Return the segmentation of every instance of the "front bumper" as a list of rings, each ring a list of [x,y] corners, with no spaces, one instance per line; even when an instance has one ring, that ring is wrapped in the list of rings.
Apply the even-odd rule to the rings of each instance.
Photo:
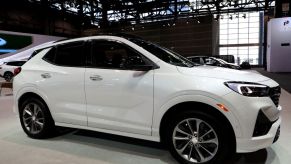
[[[262,136],[254,137],[248,139],[242,138],[237,138],[237,152],[243,153],[248,152],[252,152],[268,147],[274,143],[278,139],[280,130],[281,118],[281,116],[272,126],[268,133],[267,134]]]
[[[277,132],[279,127],[281,123],[281,119],[280,114],[282,109],[281,106],[276,107],[274,101],[269,97],[248,97],[237,94],[232,92],[224,96],[225,100],[227,100],[226,105],[236,117],[238,122],[240,126],[234,128],[235,133],[236,137],[236,148],[237,152],[253,152],[270,146],[276,139]],[[258,129],[256,127],[256,123],[259,117],[260,110],[272,124],[271,126],[268,126],[267,131],[263,131],[263,133],[255,133]],[[257,127],[264,127],[264,122]]]

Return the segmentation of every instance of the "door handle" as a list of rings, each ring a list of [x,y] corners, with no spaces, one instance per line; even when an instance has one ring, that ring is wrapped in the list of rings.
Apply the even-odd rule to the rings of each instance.
[[[40,75],[42,76],[40,77],[45,78],[51,78],[51,75],[49,73],[45,73]]]
[[[104,79],[100,76],[98,75],[92,75],[91,77],[90,75],[90,79],[93,81],[100,81]]]

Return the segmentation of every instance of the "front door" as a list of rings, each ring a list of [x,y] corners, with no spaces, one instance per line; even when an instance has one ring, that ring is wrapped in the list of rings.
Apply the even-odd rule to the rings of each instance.
[[[92,42],[92,50],[90,62],[90,67],[86,68],[85,77],[85,86],[87,105],[88,126],[98,128],[147,135],[151,135],[151,130],[153,110],[153,87],[154,83],[153,78],[154,70],[144,71],[138,71],[128,65],[144,65],[149,63],[150,61],[127,45],[116,41],[102,40],[96,40]]]

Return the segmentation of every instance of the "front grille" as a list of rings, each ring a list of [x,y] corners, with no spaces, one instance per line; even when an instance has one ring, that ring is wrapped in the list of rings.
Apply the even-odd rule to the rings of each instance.
[[[270,88],[269,95],[272,100],[277,107],[278,107],[279,103],[279,99],[281,94],[281,89],[278,85],[278,87]]]

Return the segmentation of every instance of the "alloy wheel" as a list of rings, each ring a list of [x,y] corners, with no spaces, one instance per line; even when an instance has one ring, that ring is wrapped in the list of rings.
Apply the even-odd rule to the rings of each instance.
[[[209,161],[217,154],[219,143],[217,135],[214,129],[206,122],[200,119],[194,118],[188,118],[178,123],[174,129],[172,138],[174,146],[178,154],[183,158],[189,162],[194,163],[204,163]]]
[[[23,112],[22,116],[24,125],[26,129],[26,130],[32,134],[36,134],[40,133],[43,129],[45,119],[44,116],[43,112],[39,106],[35,103],[30,103],[26,105],[23,111]]]

